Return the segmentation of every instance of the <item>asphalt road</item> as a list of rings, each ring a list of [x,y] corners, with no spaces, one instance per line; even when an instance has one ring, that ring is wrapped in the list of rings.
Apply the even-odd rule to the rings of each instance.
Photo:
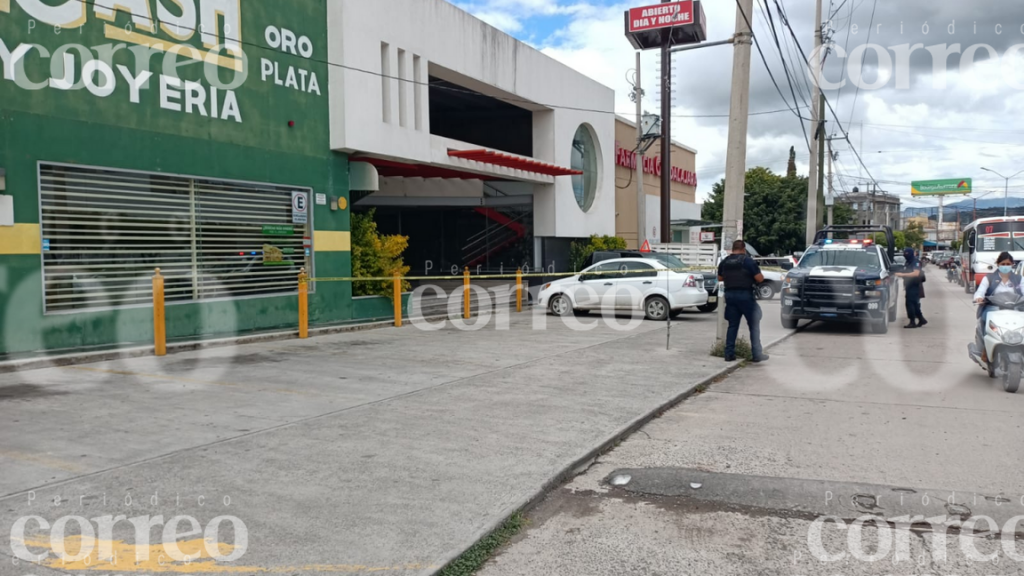
[[[0,576],[25,576],[92,572],[289,574],[358,573],[430,574],[459,554],[603,444],[726,367],[723,361],[708,356],[715,333],[714,316],[689,312],[673,323],[671,350],[666,350],[665,324],[640,321],[630,331],[592,317],[578,319],[592,328],[576,331],[554,317],[507,316],[508,330],[499,330],[496,319],[483,329],[422,331],[413,326],[182,353],[162,358],[140,358],[0,375],[0,535],[14,534],[0,543]],[[763,333],[768,342],[786,333],[775,323]],[[179,542],[177,557],[159,542]],[[777,314],[778,302],[765,304],[769,319]],[[35,565],[17,559],[41,554]]]
[[[930,325],[918,330],[902,330],[903,316],[887,335],[874,335],[853,327],[812,325],[773,349],[770,364],[744,368],[654,420],[529,512],[528,527],[481,572],[486,576],[535,575],[666,575],[1013,574],[1024,574],[1024,523],[1005,525],[1024,512],[1024,460],[1020,459],[1024,422],[1024,394],[1009,395],[967,358],[966,347],[973,337],[974,311],[968,295],[931,268],[923,308]],[[999,525],[986,539],[987,522],[951,529],[945,524],[991,516]],[[869,515],[885,518],[885,523],[857,524],[854,520]],[[842,520],[824,522],[829,514]]]

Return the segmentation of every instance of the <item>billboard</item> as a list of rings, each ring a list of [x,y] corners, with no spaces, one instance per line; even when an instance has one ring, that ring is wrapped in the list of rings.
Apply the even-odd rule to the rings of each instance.
[[[913,196],[955,195],[964,195],[972,193],[972,178],[964,178],[962,179],[951,179],[937,180],[915,181],[911,183]]]
[[[628,32],[635,33],[673,27],[695,23],[693,0],[682,0],[682,1],[657,4],[629,9],[628,18],[629,25]]]

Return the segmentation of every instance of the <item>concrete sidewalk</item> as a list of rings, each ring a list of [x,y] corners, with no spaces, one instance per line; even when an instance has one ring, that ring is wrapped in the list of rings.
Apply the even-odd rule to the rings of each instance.
[[[230,515],[243,521],[249,544],[243,556],[229,565],[197,564],[185,571],[353,572],[432,573],[603,445],[725,368],[723,361],[707,356],[714,337],[714,315],[686,314],[673,324],[671,352],[665,350],[665,324],[644,322],[632,331],[614,330],[595,317],[579,320],[598,325],[590,331],[573,331],[551,316],[546,330],[533,330],[531,314],[512,315],[508,331],[442,329],[431,333],[409,327],[195,351],[162,358],[140,358],[3,375],[0,390],[0,491],[3,534],[22,516],[37,515],[52,523],[63,516],[193,516],[204,528],[217,516]],[[764,339],[767,343],[782,337],[776,303],[765,303]],[[134,526],[125,522],[115,525],[114,541],[135,543]],[[76,569],[58,562],[50,567],[65,573]],[[165,566],[143,565],[148,572],[169,571]],[[3,560],[0,574],[10,573],[11,563]]]

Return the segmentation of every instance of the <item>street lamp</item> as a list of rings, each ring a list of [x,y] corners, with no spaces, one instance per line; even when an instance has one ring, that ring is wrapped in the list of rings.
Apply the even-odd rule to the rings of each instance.
[[[997,192],[995,191],[990,191],[978,196],[974,196],[973,199],[972,218],[972,222],[977,220],[976,213],[976,207],[977,199],[982,198],[988,195]]]
[[[997,175],[1005,180],[1004,199],[1004,219],[1008,214],[1008,184],[1009,180],[1023,173],[1024,173],[1024,169],[1012,176],[1008,177],[1004,176],[997,172],[988,168],[982,167],[981,169],[992,173]]]

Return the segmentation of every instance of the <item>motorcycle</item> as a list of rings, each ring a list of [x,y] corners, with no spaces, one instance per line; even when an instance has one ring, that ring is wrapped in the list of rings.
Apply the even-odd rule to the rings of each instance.
[[[960,273],[959,268],[956,262],[952,262],[947,268],[947,281],[951,283],[955,282],[958,280]]]
[[[1014,293],[1001,293],[990,296],[982,306],[994,306],[999,309],[990,312],[986,321],[984,336],[984,357],[974,341],[969,346],[969,357],[989,373],[989,377],[1001,379],[1004,390],[1009,393],[1016,393],[1019,387],[1024,366],[1024,297]]]

